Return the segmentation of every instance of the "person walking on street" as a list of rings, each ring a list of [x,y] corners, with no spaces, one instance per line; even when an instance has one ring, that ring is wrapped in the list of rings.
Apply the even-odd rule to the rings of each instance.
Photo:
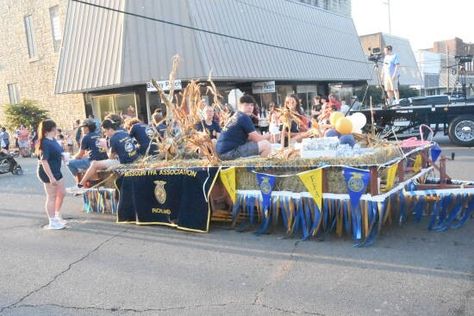
[[[49,220],[49,224],[44,228],[54,230],[64,229],[66,223],[61,216],[61,209],[65,193],[65,188],[63,176],[61,172],[61,166],[63,149],[60,147],[55,138],[57,133],[56,124],[53,120],[48,119],[41,122],[38,129],[38,141],[36,149],[36,154],[39,160],[37,172],[38,177],[44,186],[46,197],[45,210]]]
[[[9,146],[10,144],[9,139],[10,137],[8,132],[7,132],[5,127],[2,127],[0,133],[0,137],[3,142],[4,147],[3,150],[4,148],[7,152],[9,150]]]
[[[31,155],[30,150],[30,131],[23,125],[21,125],[18,134],[18,143],[21,157],[28,157]]]

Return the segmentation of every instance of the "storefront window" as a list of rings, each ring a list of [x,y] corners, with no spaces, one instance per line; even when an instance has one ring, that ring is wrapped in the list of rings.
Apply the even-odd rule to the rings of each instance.
[[[125,118],[136,117],[137,115],[136,105],[135,100],[135,94],[125,94],[121,95],[116,95],[115,98],[115,112]]]
[[[298,85],[297,88],[297,94],[301,105],[306,114],[310,115],[311,111],[312,105],[311,101],[313,97],[317,95],[317,86],[315,85]]]
[[[121,94],[98,96],[92,96],[92,108],[94,116],[102,120],[103,120],[105,116],[111,113],[118,114],[125,118],[130,117],[137,117],[137,112],[136,97],[134,93],[128,94]]]

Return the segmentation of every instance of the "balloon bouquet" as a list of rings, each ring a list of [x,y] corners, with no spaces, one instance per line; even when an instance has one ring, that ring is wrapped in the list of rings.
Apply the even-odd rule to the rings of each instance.
[[[356,142],[354,137],[351,133],[362,133],[362,128],[366,125],[367,121],[365,115],[359,112],[355,113],[351,116],[345,117],[342,112],[333,112],[330,116],[329,120],[332,127],[325,132],[325,137],[338,137],[340,144],[347,144],[353,147]]]

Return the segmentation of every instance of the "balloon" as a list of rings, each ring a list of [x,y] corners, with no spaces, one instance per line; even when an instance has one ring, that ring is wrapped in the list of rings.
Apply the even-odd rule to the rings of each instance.
[[[361,130],[366,125],[367,121],[367,119],[365,115],[360,112],[357,112],[350,116],[349,118],[351,121],[353,125],[353,132],[355,132]]]
[[[352,132],[353,126],[351,120],[345,117],[341,117],[343,118],[338,119],[335,127],[337,131],[338,132],[343,135],[349,134]]]
[[[339,138],[340,144],[347,144],[351,146],[352,147],[354,146],[356,142],[354,136],[350,134],[348,135],[344,135]]]
[[[341,112],[332,112],[329,119],[330,120],[330,124],[333,126],[335,126],[338,119],[342,118],[343,116],[344,118],[344,114]]]
[[[328,129],[325,133],[324,137],[339,137],[342,135],[339,133],[334,129]]]

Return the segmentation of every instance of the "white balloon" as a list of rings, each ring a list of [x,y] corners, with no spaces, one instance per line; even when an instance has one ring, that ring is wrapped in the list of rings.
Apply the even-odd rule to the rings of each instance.
[[[352,121],[353,127],[353,132],[358,131],[359,131],[366,125],[367,121],[366,116],[360,112],[357,112],[352,115],[348,118]]]

